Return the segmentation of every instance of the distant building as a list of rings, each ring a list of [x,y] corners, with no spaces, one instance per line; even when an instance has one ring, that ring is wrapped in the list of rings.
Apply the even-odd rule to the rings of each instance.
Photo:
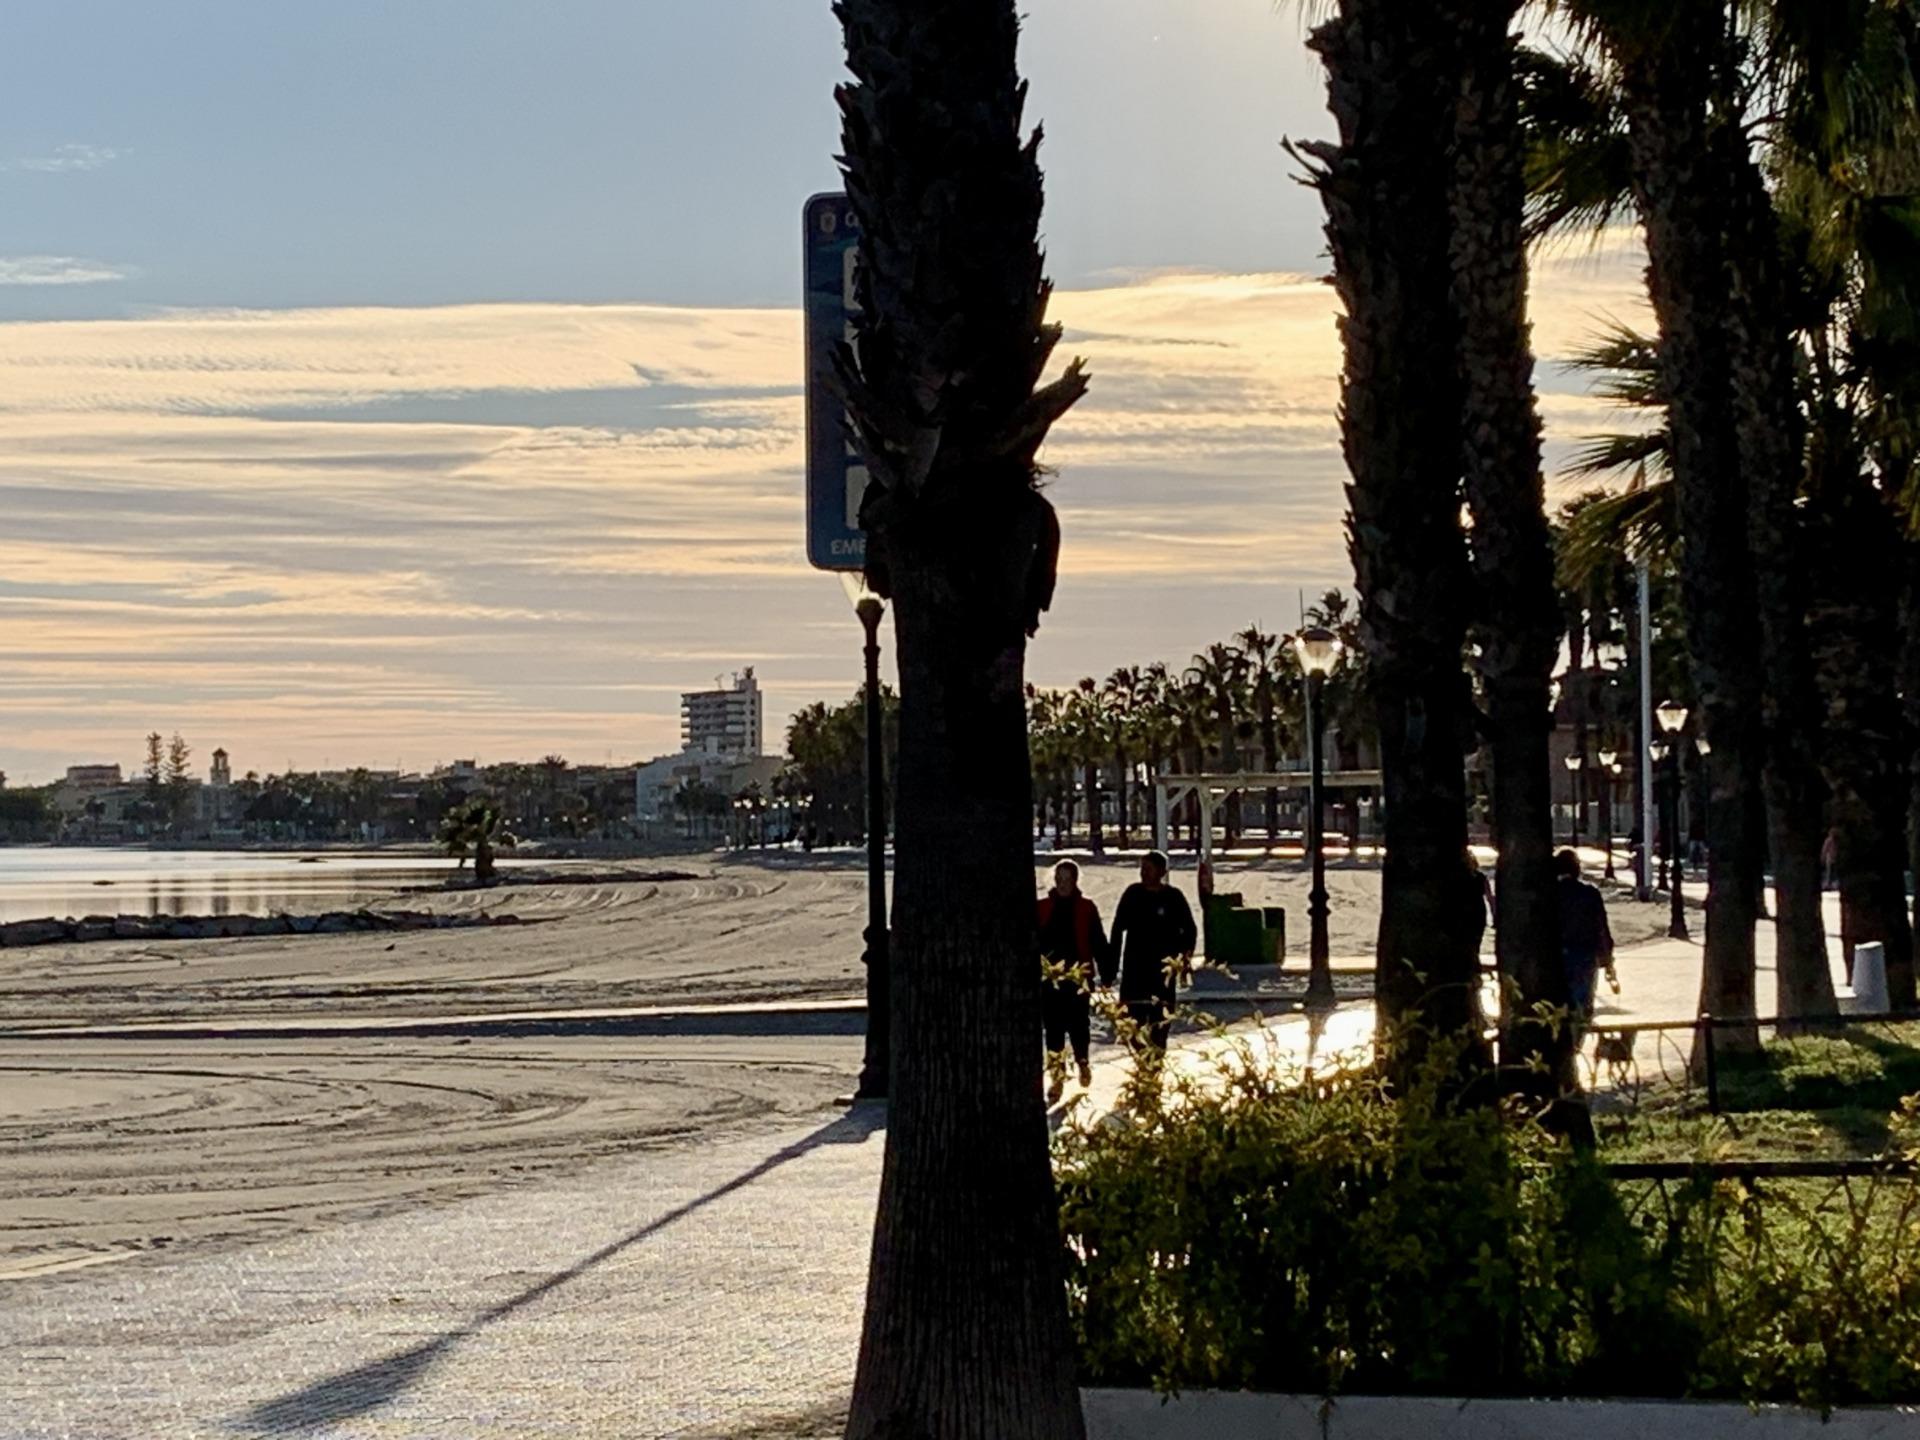
[[[211,759],[208,784],[216,788],[225,788],[231,785],[231,774],[228,753],[222,748],[218,748],[213,751]]]
[[[762,697],[751,666],[734,677],[732,688],[682,693],[681,702],[683,752],[702,753],[736,760],[759,757],[762,753],[763,727]]]
[[[118,787],[124,783],[121,767],[117,764],[74,765],[67,768],[64,784],[75,790],[103,790]]]

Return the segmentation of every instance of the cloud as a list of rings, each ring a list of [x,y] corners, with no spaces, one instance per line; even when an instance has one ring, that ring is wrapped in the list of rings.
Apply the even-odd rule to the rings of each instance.
[[[805,424],[798,311],[645,306],[465,305],[426,309],[180,312],[125,321],[0,323],[0,767],[20,776],[72,760],[134,760],[145,732],[180,730],[204,753],[224,744],[240,769],[353,760],[426,764],[458,754],[643,758],[677,744],[673,693],[751,663],[768,691],[770,744],[796,707],[856,690],[861,635],[836,582],[806,567],[802,552]],[[1291,624],[1297,593],[1348,581],[1338,427],[1337,297],[1316,276],[1175,273],[1057,295],[1056,314],[1093,370],[1093,395],[1059,424],[1044,453],[1063,526],[1063,585],[1032,654],[1031,675],[1047,685],[1153,658],[1173,661],[1251,620]],[[1626,243],[1596,258],[1549,256],[1537,263],[1534,320],[1544,382],[1601,313],[1638,314],[1638,258]],[[1555,372],[1541,403],[1552,455],[1612,418]]]
[[[129,271],[102,262],[70,256],[30,255],[12,257],[0,256],[0,286],[42,286],[88,284],[118,281],[128,278]]]
[[[49,154],[19,158],[0,164],[0,169],[44,173],[64,173],[94,171],[127,155],[128,150],[82,143],[67,143],[55,147]]]

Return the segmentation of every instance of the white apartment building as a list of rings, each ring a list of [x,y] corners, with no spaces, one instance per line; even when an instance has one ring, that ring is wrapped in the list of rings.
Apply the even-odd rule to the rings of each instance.
[[[751,666],[734,676],[732,687],[681,694],[682,738],[683,752],[714,755],[739,760],[760,757],[763,746],[763,701]]]

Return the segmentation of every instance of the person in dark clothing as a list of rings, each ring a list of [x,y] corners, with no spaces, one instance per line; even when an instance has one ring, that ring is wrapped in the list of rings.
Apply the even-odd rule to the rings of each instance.
[[[1072,861],[1065,861],[1055,867],[1053,889],[1037,903],[1037,920],[1041,957],[1065,967],[1065,975],[1044,985],[1043,1010],[1049,1082],[1046,1099],[1050,1106],[1059,1100],[1064,1089],[1064,1047],[1070,1040],[1082,1088],[1091,1084],[1089,990],[1104,961],[1108,945],[1097,906],[1078,891],[1079,868]]]
[[[1555,858],[1562,959],[1572,1013],[1576,1045],[1593,1016],[1596,972],[1603,967],[1615,992],[1619,988],[1614,963],[1614,945],[1603,897],[1597,888],[1581,879],[1579,860],[1573,849],[1559,851]]]
[[[1166,883],[1169,863],[1165,854],[1154,850],[1142,859],[1140,881],[1126,889],[1116,909],[1111,940],[1101,972],[1102,984],[1113,984],[1117,972],[1120,999],[1136,1028],[1135,1051],[1141,1060],[1155,1066],[1163,1053],[1171,1026],[1170,1012],[1175,1002],[1178,974],[1190,959],[1197,940],[1197,929],[1186,897]]]

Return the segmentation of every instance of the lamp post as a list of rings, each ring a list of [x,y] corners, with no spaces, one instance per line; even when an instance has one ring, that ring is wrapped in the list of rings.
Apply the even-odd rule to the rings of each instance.
[[[890,1074],[890,953],[885,868],[885,788],[882,708],[880,696],[878,628],[884,614],[884,601],[858,577],[843,571],[841,578],[864,630],[868,899],[868,914],[863,961],[866,969],[866,1034],[862,1068],[854,1099],[883,1099],[888,1095]]]
[[[1667,754],[1669,747],[1665,742],[1656,740],[1650,743],[1648,751],[1651,762],[1650,772],[1658,771]],[[1653,882],[1655,888],[1666,888],[1668,883],[1667,868],[1669,849],[1657,851],[1658,872]],[[1656,851],[1650,840],[1645,849],[1649,857],[1655,856]],[[1664,824],[1665,805],[1660,806],[1663,819],[1662,828],[1666,828]]]
[[[1678,831],[1680,790],[1682,778],[1680,733],[1684,727],[1689,713],[1686,707],[1670,700],[1657,707],[1655,714],[1661,731],[1671,738],[1664,748],[1672,754],[1672,770],[1669,778],[1668,831],[1668,862],[1671,904],[1669,938],[1685,940],[1690,938],[1684,914],[1683,873]]]
[[[1616,751],[1602,749],[1598,754],[1602,784],[1601,814],[1604,852],[1603,878],[1610,880],[1616,878],[1613,853],[1613,817],[1612,812],[1615,782],[1620,772]]]
[[[1310,782],[1307,843],[1311,861],[1312,882],[1309,897],[1309,952],[1310,972],[1305,1004],[1310,1008],[1329,1008],[1336,1002],[1331,975],[1328,930],[1328,900],[1324,872],[1324,838],[1322,820],[1323,765],[1321,731],[1323,682],[1340,660],[1343,646],[1337,635],[1321,626],[1303,629],[1293,640],[1296,656],[1306,679],[1306,723],[1309,753]]]
[[[1576,751],[1567,755],[1563,760],[1569,775],[1571,846],[1577,850],[1580,836],[1581,808],[1579,790],[1579,781],[1584,762],[1584,755]]]

